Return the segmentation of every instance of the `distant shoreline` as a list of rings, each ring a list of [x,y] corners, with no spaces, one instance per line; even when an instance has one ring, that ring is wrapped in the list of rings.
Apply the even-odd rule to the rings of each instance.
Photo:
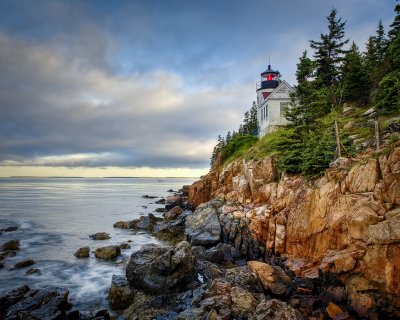
[[[137,177],[133,176],[131,177],[127,176],[127,177],[123,176],[119,177],[117,176],[103,177],[82,177],[78,176],[74,177],[68,176],[19,176],[10,176],[8,177],[0,177],[0,179],[28,179],[26,178],[33,179],[61,179],[59,178],[66,179],[200,179],[200,177]]]

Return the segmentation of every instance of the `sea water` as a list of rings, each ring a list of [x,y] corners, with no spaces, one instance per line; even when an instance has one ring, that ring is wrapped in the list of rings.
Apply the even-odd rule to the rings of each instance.
[[[147,233],[113,228],[114,222],[131,220],[150,213],[161,215],[154,212],[156,208],[164,206],[155,204],[158,199],[169,195],[168,189],[179,190],[183,185],[192,183],[195,179],[181,178],[100,178],[96,179],[76,178],[0,178],[0,229],[10,226],[18,226],[17,231],[0,233],[0,245],[9,240],[15,239],[20,241],[20,248],[16,256],[7,258],[3,262],[5,267],[0,270],[0,294],[27,283],[32,288],[41,288],[49,286],[56,286],[68,288],[70,301],[74,304],[74,309],[90,310],[108,307],[107,292],[110,286],[112,274],[125,274],[125,263],[133,252],[139,250],[143,244],[160,242]],[[90,258],[77,259],[73,253],[80,247],[89,246],[92,252],[99,247],[110,245],[118,245],[129,240],[131,248],[124,251],[115,261],[97,260],[91,252]],[[33,259],[35,264],[27,268],[12,270],[15,263],[25,259]],[[89,235],[97,232],[107,232],[112,238],[107,240],[90,240]],[[31,268],[39,269],[39,273],[29,275],[25,273]],[[144,198],[143,195],[155,196],[155,199]]]

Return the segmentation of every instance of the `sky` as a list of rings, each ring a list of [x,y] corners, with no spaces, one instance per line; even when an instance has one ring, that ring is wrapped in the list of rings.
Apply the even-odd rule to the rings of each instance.
[[[254,86],[270,61],[273,68],[280,71],[284,80],[294,85],[296,66],[303,50],[308,50],[310,56],[309,40],[317,40],[321,32],[327,33],[326,17],[334,6],[346,22],[346,35],[363,49],[368,37],[374,33],[380,19],[387,30],[394,17],[395,0],[201,0],[125,0],[1,0],[0,5],[0,177],[17,176],[76,176],[95,177],[116,176],[181,176],[198,177],[209,171],[209,160],[218,136],[238,128],[256,96]]]

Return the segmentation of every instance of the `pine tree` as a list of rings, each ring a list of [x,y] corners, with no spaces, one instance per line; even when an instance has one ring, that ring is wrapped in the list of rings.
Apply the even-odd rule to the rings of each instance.
[[[400,4],[397,4],[395,8],[396,17],[395,18],[392,24],[390,25],[391,29],[392,30],[389,30],[388,34],[390,41],[392,41],[399,35],[400,29]]]
[[[396,16],[391,26],[392,28],[389,32],[390,40],[386,52],[384,67],[384,75],[380,81],[373,97],[374,104],[380,113],[400,113],[400,5],[398,4],[395,8]]]
[[[290,108],[285,109],[285,116],[295,127],[299,127],[308,126],[309,123],[313,121],[311,116],[312,100],[311,98],[314,90],[314,86],[312,81],[310,81],[311,76],[312,77],[314,69],[314,64],[312,60],[307,57],[307,51],[304,51],[297,64],[296,77],[298,85],[297,86],[294,94],[292,94]]]
[[[231,131],[228,131],[226,138],[226,144],[229,144],[232,138]]]
[[[249,111],[246,111],[244,114],[243,127],[244,133],[247,134],[249,133],[249,125],[250,115]]]
[[[342,22],[342,18],[337,18],[337,9],[333,8],[327,18],[328,22],[329,34],[320,34],[320,41],[311,40],[310,43],[311,48],[315,51],[314,56],[316,64],[316,78],[318,87],[328,87],[340,80],[340,66],[343,59],[343,56],[346,52],[343,47],[349,42],[349,39],[343,40],[345,36],[344,29],[346,22]]]
[[[249,133],[254,135],[257,131],[258,129],[257,110],[257,106],[254,100],[249,114],[249,121],[248,125]]]
[[[358,100],[365,98],[365,92],[368,87],[367,75],[364,68],[361,55],[357,46],[353,41],[351,48],[345,56],[342,68],[342,83],[344,91],[343,93],[344,97],[347,101]]]
[[[375,51],[376,55],[377,63],[379,64],[383,63],[383,62],[388,44],[388,39],[387,41],[382,21],[383,20],[380,20],[376,31],[376,35],[374,38]]]

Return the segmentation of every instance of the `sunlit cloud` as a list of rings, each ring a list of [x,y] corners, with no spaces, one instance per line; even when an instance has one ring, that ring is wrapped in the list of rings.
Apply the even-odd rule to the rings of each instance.
[[[270,60],[274,68],[279,69],[289,83],[294,84],[296,64],[302,51],[308,48],[308,40],[315,39],[327,28],[325,17],[333,6],[337,7],[340,15],[348,21],[346,33],[359,44],[364,43],[381,18],[387,27],[393,16],[393,4],[380,0],[326,0],[306,0],[302,2],[267,2],[260,0],[223,2],[207,0],[183,5],[180,0],[161,2],[128,1],[122,4],[109,1],[8,1],[0,3],[0,176],[11,175],[17,172],[43,174],[59,169],[60,174],[83,172],[88,175],[101,174],[101,167],[124,175],[135,170],[169,174],[175,170],[206,170],[218,135],[237,129],[255,97],[255,85]]]

